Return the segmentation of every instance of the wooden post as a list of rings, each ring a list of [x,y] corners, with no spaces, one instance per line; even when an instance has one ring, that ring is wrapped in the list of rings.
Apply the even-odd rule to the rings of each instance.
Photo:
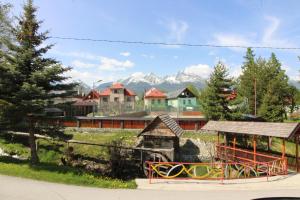
[[[270,136],[268,136],[268,141],[267,146],[268,144],[267,149],[269,151],[271,151],[272,139],[272,137]]]
[[[233,149],[234,147],[233,155],[233,159],[235,156],[236,150],[235,152],[236,144],[236,135],[234,133],[233,144]]]
[[[285,138],[283,138],[282,141],[282,158],[286,157],[285,156],[286,147],[285,144]]]
[[[295,141],[296,149],[295,147],[296,151],[295,153],[296,159],[296,172],[300,172],[298,171],[299,165],[298,159],[299,155],[299,151],[298,150],[299,146],[298,148],[299,144],[299,137],[297,134],[295,137]]]
[[[217,141],[217,145],[221,144],[220,143],[220,133],[218,131],[217,135],[218,135]]]
[[[227,144],[227,133],[224,133],[224,140],[225,150],[224,148],[225,152],[225,157],[227,163],[228,158],[227,149],[228,142]]]
[[[253,158],[255,164],[256,162],[256,144],[257,146],[256,141],[256,135],[254,135],[253,138],[253,155],[254,153]]]

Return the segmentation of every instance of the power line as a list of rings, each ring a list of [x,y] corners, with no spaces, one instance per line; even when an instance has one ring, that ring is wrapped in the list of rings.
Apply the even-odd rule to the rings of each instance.
[[[247,49],[245,48],[262,49],[268,49],[287,50],[300,50],[300,47],[290,47],[270,46],[255,46],[235,45],[227,45],[207,44],[202,44],[182,43],[176,43],[156,42],[152,42],[138,41],[118,40],[99,39],[85,38],[67,37],[53,36],[48,37],[54,39],[66,40],[81,41],[98,42],[115,43],[126,44],[130,44],[149,45],[153,45],[172,46],[179,46],[198,47],[202,47],[221,48],[242,48]]]

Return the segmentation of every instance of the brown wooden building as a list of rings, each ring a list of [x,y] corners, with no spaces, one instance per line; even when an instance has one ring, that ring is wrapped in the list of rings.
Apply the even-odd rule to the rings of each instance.
[[[260,122],[251,122],[229,121],[210,121],[200,129],[207,131],[213,131],[218,133],[217,153],[219,153],[219,157],[224,158],[230,161],[242,160],[245,162],[267,162],[275,158],[281,158],[286,160],[289,168],[298,171],[300,170],[299,155],[299,147],[300,123],[282,123]],[[281,141],[281,150],[280,155],[272,150],[272,138],[279,138]],[[290,146],[294,144],[295,148],[294,153],[286,154],[286,144],[288,140]],[[251,141],[252,152],[249,148],[249,145],[241,144],[246,137]],[[266,143],[260,142],[261,145],[265,144],[265,148],[257,148],[257,144],[259,140],[263,140],[265,138]],[[224,134],[224,143],[220,144],[219,134]],[[243,150],[237,151],[239,147]]]

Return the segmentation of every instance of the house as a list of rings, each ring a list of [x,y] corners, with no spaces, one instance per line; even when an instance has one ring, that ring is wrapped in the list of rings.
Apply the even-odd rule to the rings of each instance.
[[[196,109],[199,105],[198,104],[196,95],[190,90],[188,88],[184,88],[168,93],[167,96],[167,104],[171,109],[174,108],[177,110],[182,111],[187,111]]]
[[[91,90],[88,94],[81,99],[78,99],[73,105],[75,108],[75,115],[78,116],[84,116],[90,113],[94,113],[97,112],[99,99],[100,99],[100,95],[99,95],[98,91],[94,90]]]
[[[129,109],[133,110],[135,107],[135,99],[136,95],[134,92],[127,88],[125,88],[123,84],[119,83],[115,83],[110,87],[105,89],[99,93],[99,105],[101,109],[101,107],[110,106],[117,106],[122,107],[128,110]]]
[[[153,87],[154,88],[152,88],[145,92],[144,99],[144,106],[145,110],[150,110],[165,109],[167,106],[167,95],[163,92],[158,89]]]

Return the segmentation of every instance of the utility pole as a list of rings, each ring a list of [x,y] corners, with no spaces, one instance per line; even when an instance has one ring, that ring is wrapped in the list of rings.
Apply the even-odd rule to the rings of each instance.
[[[92,92],[93,105],[92,109],[93,111],[93,118],[95,115],[95,111],[94,98],[95,87],[95,83],[98,83],[102,81],[103,80],[98,80],[94,82],[93,83],[93,89],[92,87],[93,93]]]
[[[254,79],[254,114],[256,117],[257,113],[257,81],[255,77]]]

